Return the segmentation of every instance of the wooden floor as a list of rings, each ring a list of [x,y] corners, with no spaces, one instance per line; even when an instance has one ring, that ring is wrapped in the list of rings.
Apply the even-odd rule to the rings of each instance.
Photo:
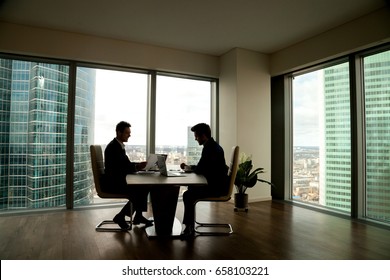
[[[267,201],[250,204],[249,212],[234,212],[232,203],[199,204],[197,213],[202,216],[214,218],[219,221],[223,219],[233,224],[234,232],[231,236],[198,236],[192,241],[148,239],[142,227],[136,227],[130,232],[95,232],[95,225],[102,219],[112,218],[118,211],[119,207],[81,210],[68,210],[31,214],[0,216],[0,260],[29,259],[86,259],[90,260],[103,259],[198,259],[202,260],[223,259],[315,260],[320,259],[332,260],[363,259],[390,259],[390,230],[284,203]],[[177,212],[177,216],[181,221],[183,208],[179,201]]]

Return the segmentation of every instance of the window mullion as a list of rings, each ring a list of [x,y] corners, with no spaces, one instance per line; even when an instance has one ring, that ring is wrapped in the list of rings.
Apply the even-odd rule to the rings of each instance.
[[[364,190],[365,172],[364,163],[365,159],[364,136],[364,101],[362,88],[363,88],[362,66],[361,59],[357,56],[350,55],[350,86],[351,96],[350,100],[351,104],[351,176],[351,217],[356,218],[360,218],[364,216]]]
[[[77,67],[75,63],[71,63],[69,70],[69,82],[68,101],[67,124],[67,134],[66,157],[66,205],[67,209],[73,209],[74,205],[74,151],[75,153],[74,144],[74,135],[75,115],[76,93],[76,83]]]
[[[155,147],[156,125],[156,89],[157,87],[156,82],[157,80],[156,75],[157,77],[156,71],[152,71],[150,75],[149,75],[148,98],[147,107],[148,105],[147,114],[147,151],[150,155],[150,153],[155,153]]]

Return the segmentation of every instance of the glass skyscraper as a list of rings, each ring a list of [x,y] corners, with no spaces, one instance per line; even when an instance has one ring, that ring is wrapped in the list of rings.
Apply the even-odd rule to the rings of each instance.
[[[74,148],[74,205],[84,205],[89,204],[92,202],[94,194],[94,184],[90,159],[90,152],[89,147],[90,143],[94,143],[95,113],[95,96],[96,74],[96,70],[91,68],[77,67],[76,84],[75,117]]]
[[[365,102],[365,129],[366,151],[366,216],[370,218],[382,221],[390,222],[390,50],[373,55],[364,58],[364,80]]]
[[[349,212],[351,204],[351,165],[350,112],[349,63],[343,63],[324,69],[324,114],[323,121],[324,133],[321,145],[325,145],[320,150],[323,155],[319,155],[322,159],[321,169],[320,173],[325,177],[321,180],[320,195],[320,204],[336,209]]]
[[[16,60],[0,59],[0,143],[1,147],[0,178],[0,209],[12,209],[53,207],[65,205],[66,181],[66,156],[69,66],[63,65]],[[78,74],[77,91],[82,93],[84,100],[76,109],[75,119],[77,135],[75,133],[75,179],[74,183],[75,195],[75,202],[80,204],[87,203],[92,199],[92,182],[90,173],[88,145],[86,139],[93,136],[93,109],[95,75],[93,70]]]
[[[381,221],[390,222],[390,51],[365,57],[363,65],[364,83],[364,115],[365,133],[364,137],[366,146],[365,161],[366,170],[365,183],[365,199],[366,211],[365,216]],[[350,109],[349,71],[348,64],[344,63],[324,70],[324,86],[325,90],[324,99],[324,155],[325,163],[322,167],[324,176],[323,187],[320,192],[324,193],[323,205],[350,212],[351,194],[351,168]]]

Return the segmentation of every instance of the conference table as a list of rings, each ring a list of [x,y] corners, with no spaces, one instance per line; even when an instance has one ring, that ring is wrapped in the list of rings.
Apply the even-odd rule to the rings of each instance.
[[[139,173],[127,175],[126,179],[128,187],[148,187],[150,190],[150,195],[153,213],[154,225],[150,227],[145,227],[145,232],[149,238],[158,237],[179,237],[182,229],[181,223],[175,216],[179,194],[180,186],[202,186],[207,185],[206,177],[192,173],[183,173],[182,176],[172,177],[161,176],[159,172],[154,172],[152,173]]]

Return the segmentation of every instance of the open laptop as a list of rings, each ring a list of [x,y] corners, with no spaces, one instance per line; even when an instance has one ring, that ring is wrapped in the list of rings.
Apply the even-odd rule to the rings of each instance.
[[[186,176],[182,174],[183,173],[177,172],[172,172],[167,170],[166,161],[166,156],[164,155],[157,155],[157,165],[159,169],[161,175],[164,176],[169,177],[173,177]]]

